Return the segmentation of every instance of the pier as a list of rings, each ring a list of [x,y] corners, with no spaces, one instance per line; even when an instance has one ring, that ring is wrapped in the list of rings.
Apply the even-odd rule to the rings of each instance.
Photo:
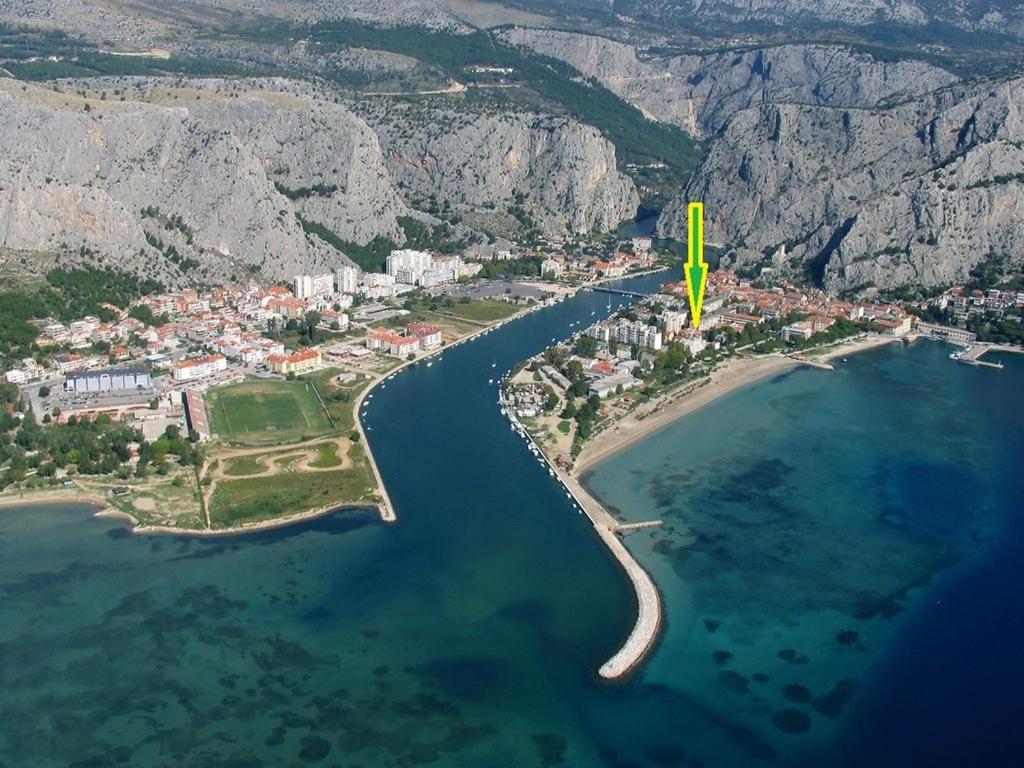
[[[830,363],[811,360],[806,358],[800,353],[785,355],[803,365],[804,365],[814,368],[831,371],[835,370],[834,366]]]
[[[961,353],[954,353],[957,360],[962,363],[978,366],[983,366],[1000,369],[1004,367],[1002,363],[994,363],[980,359],[985,353],[992,351],[999,351],[1004,348],[999,345],[995,345],[983,343],[973,343],[965,348]],[[1012,348],[1008,348],[1009,351],[1017,351]]]
[[[664,524],[662,520],[650,520],[631,523],[627,523],[619,524],[615,529],[617,533],[625,533],[637,530],[647,529],[660,527]]]

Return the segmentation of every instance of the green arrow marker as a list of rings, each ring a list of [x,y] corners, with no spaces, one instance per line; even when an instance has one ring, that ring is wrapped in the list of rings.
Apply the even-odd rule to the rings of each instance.
[[[693,328],[698,328],[699,326],[708,270],[708,266],[703,257],[703,207],[701,202],[690,202],[688,209],[689,218],[688,231],[689,260],[684,269]]]

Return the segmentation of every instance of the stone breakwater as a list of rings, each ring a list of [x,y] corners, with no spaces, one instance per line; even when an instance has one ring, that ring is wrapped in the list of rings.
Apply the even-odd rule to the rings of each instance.
[[[626,573],[634,589],[638,606],[637,619],[632,630],[619,650],[598,669],[600,678],[611,681],[621,679],[634,672],[656,645],[662,626],[662,601],[652,579],[624,545],[617,534],[619,523],[577,480],[563,472],[551,462],[517,418],[504,398],[503,389],[499,401],[514,430],[527,441],[530,451],[548,467],[581,512],[587,515],[599,537]]]

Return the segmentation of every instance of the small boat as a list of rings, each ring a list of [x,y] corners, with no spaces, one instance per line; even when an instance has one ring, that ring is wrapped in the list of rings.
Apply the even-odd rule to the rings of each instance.
[[[492,385],[494,381],[492,377],[491,379],[487,379],[489,380],[487,381],[488,385]]]
[[[433,361],[428,361],[426,364],[427,367],[431,367],[433,365]]]

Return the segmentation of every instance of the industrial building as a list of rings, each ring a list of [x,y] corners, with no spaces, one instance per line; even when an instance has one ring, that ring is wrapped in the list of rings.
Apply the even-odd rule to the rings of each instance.
[[[95,370],[74,372],[67,374],[64,385],[65,391],[94,393],[146,389],[151,388],[151,380],[149,371],[144,368],[124,367],[118,367]]]

